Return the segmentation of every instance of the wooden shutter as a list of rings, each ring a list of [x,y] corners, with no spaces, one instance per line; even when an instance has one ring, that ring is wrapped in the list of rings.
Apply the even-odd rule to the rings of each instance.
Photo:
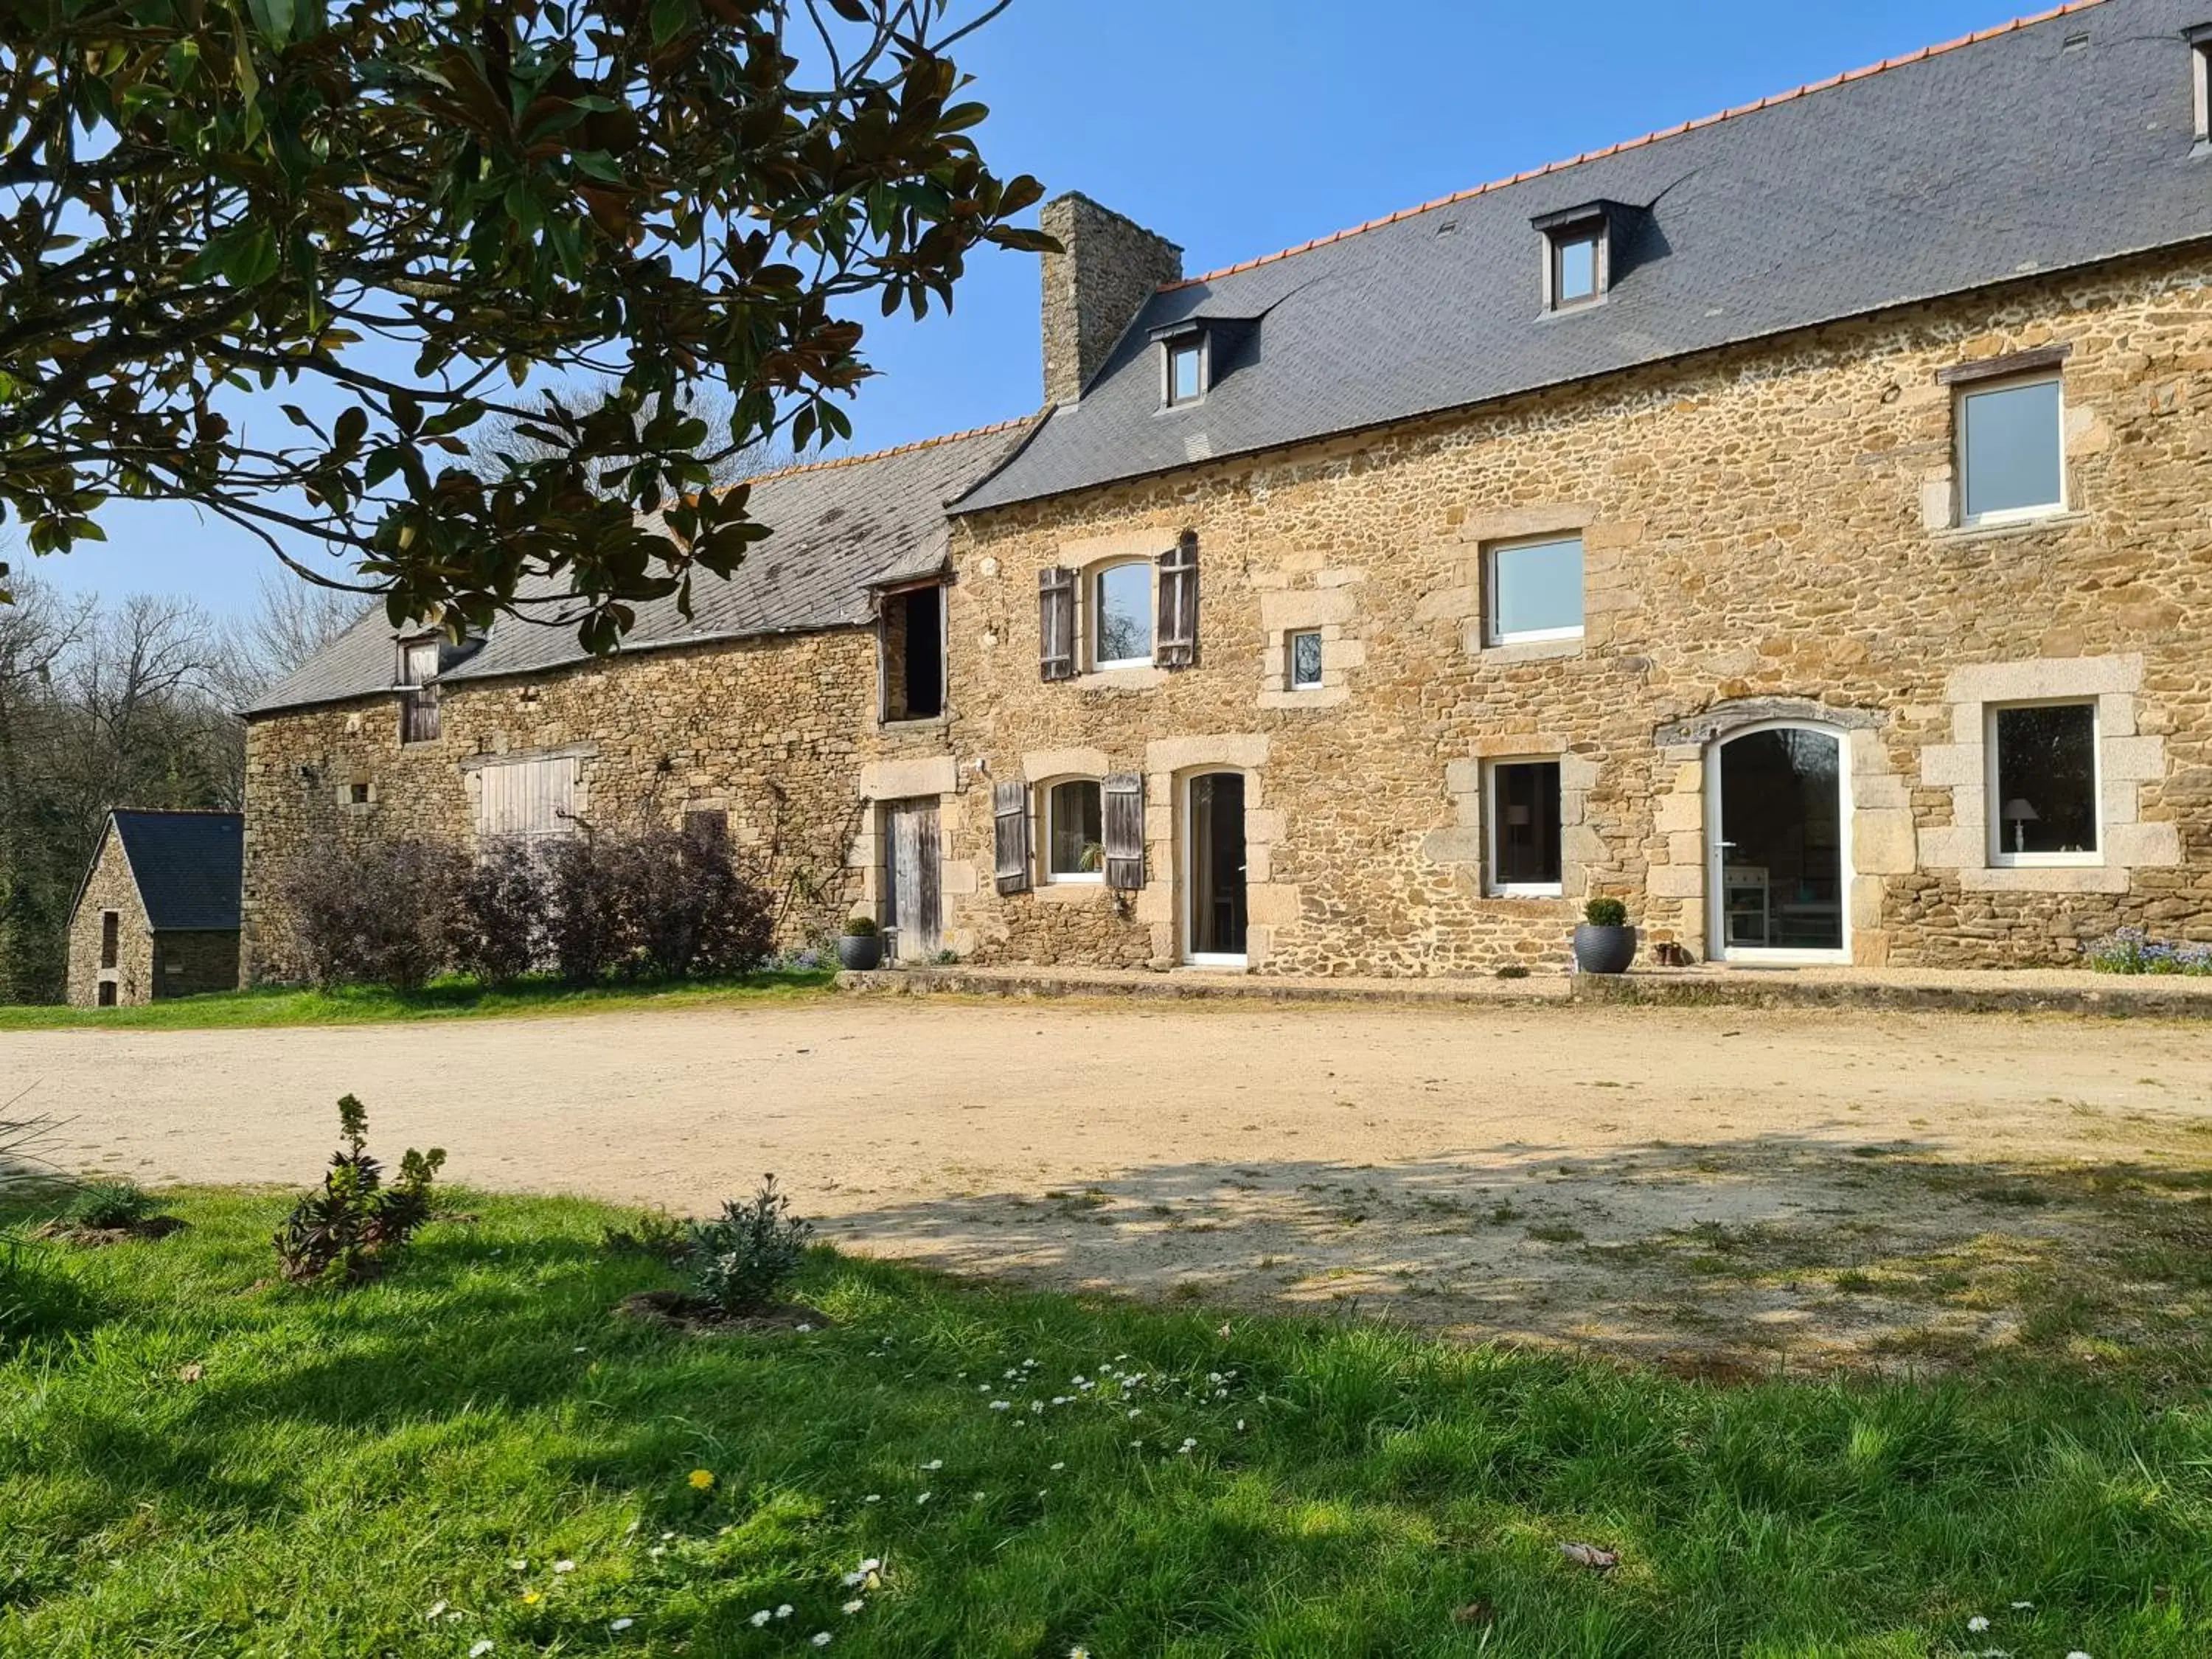
[[[1040,668],[1042,678],[1048,682],[1074,678],[1077,672],[1075,642],[1076,573],[1055,566],[1039,572],[1040,621]]]
[[[1028,787],[1021,781],[997,783],[994,792],[995,873],[997,889],[1002,895],[1028,890],[1030,887],[1032,861]]]
[[[1158,559],[1158,622],[1155,660],[1164,668],[1176,669],[1194,665],[1198,659],[1198,542],[1194,533],[1186,532],[1175,548]]]
[[[1107,885],[1119,891],[1137,891],[1145,886],[1145,810],[1143,777],[1137,774],[1115,774],[1105,778],[1103,787],[1103,820]]]

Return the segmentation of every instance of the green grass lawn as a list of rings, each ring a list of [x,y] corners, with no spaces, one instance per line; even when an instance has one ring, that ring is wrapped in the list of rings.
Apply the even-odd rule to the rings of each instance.
[[[190,1229],[159,1243],[38,1253],[0,1352],[0,1654],[82,1659],[135,1655],[801,1655],[817,1650],[901,1659],[1137,1659],[1137,1656],[1741,1656],[1747,1659],[1964,1655],[2197,1659],[2212,1651],[2212,1420],[2207,1401],[2045,1364],[1948,1381],[1705,1382],[1569,1358],[1446,1346],[1381,1329],[999,1291],[817,1252],[800,1292],[835,1322],[812,1333],[693,1338],[610,1317],[623,1294],[667,1282],[657,1264],[599,1249],[611,1211],[578,1201],[450,1197],[479,1216],[434,1224],[390,1279],[345,1296],[267,1284],[281,1195],[194,1193],[176,1202]],[[1574,1565],[1559,1546],[1583,1540],[1620,1552],[1609,1574]]]
[[[350,987],[331,990],[291,988],[258,988],[105,1010],[50,1005],[0,1005],[0,1031],[52,1029],[183,1029],[298,1026],[610,1010],[629,1006],[685,1006],[821,991],[835,982],[835,969],[761,973],[730,980],[571,987],[555,980],[533,978],[494,990],[465,976],[447,976],[410,993],[379,987]]]

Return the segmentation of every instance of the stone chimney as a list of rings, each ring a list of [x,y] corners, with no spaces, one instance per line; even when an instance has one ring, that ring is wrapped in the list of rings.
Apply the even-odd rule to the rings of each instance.
[[[1045,392],[1048,404],[1073,404],[1156,289],[1182,277],[1182,249],[1076,192],[1048,202],[1041,210],[1041,228],[1065,250],[1042,256],[1042,332]]]

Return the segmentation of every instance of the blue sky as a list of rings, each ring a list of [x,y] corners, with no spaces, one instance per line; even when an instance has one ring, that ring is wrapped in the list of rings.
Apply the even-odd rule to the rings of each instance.
[[[981,133],[985,153],[1000,171],[1036,173],[1052,192],[1076,188],[1182,245],[1192,273],[1253,258],[1440,196],[2010,20],[2022,0],[1856,0],[1834,6],[1778,5],[1772,0],[1588,0],[1576,7],[1484,0],[1369,0],[1360,8],[1316,0],[1017,0],[963,55],[994,115]],[[994,252],[974,262],[951,315],[888,325],[870,318],[866,354],[881,373],[854,404],[855,447],[870,450],[1028,413],[1042,402],[1035,258]],[[219,612],[248,609],[271,557],[243,533],[178,507],[132,504],[105,517],[109,543],[24,563],[71,592],[187,593]]]

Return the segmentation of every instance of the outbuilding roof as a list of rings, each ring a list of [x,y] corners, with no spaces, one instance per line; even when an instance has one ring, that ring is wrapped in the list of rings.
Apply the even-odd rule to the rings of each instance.
[[[122,843],[137,890],[153,931],[236,931],[241,924],[243,817],[235,812],[116,810],[110,814],[110,827]]]
[[[1890,307],[2212,236],[2212,148],[2197,141],[2189,32],[2212,20],[2209,0],[2086,0],[2062,9],[1455,196],[1301,247],[1163,289],[1151,300],[1079,402],[1054,409],[1029,443],[955,507],[968,513],[1437,413]],[[1611,288],[1601,303],[1544,313],[1540,221],[1562,210],[1604,204],[1614,225]],[[1219,322],[1235,343],[1214,352],[1213,382],[1200,401],[1163,411],[1156,336],[1191,320]]]
[[[726,581],[700,572],[693,579],[693,616],[684,617],[672,598],[642,605],[622,648],[625,653],[744,636],[794,633],[865,624],[872,620],[872,590],[888,581],[928,576],[944,567],[949,535],[945,507],[1006,455],[1036,416],[884,451],[784,469],[754,478],[749,509],[774,532],[752,550]],[[341,701],[390,689],[397,677],[396,631],[380,606],[317,656],[261,696],[246,713],[255,714]],[[561,621],[566,583],[541,578],[518,596],[536,622],[501,617],[482,646],[441,672],[446,684],[532,673],[586,659],[572,623]]]

